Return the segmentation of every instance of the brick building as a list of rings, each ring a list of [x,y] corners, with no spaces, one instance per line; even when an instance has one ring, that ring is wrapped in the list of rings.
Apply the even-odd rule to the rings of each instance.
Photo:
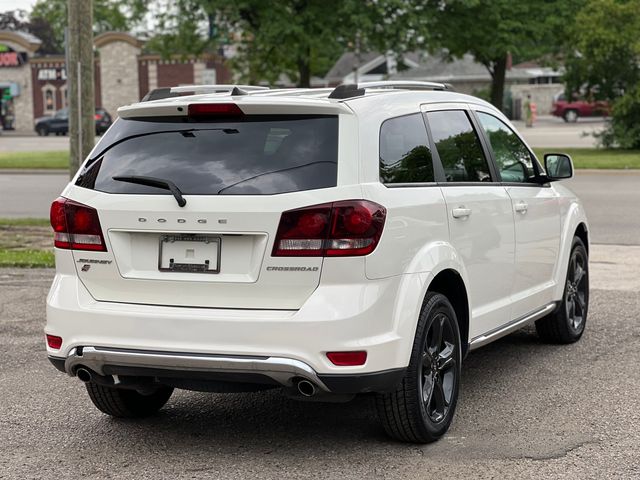
[[[94,42],[96,54],[94,67],[95,77],[95,105],[104,108],[114,116],[118,107],[138,101],[151,89],[185,84],[231,83],[231,74],[221,57],[211,56],[191,57],[177,54],[169,60],[143,51],[143,42],[128,33],[120,32],[107,32],[95,37]],[[39,56],[37,52],[41,41],[28,33],[9,31],[0,31],[0,97],[2,104],[0,119],[4,127],[23,131],[32,130],[36,118],[51,115],[57,110],[67,106],[67,82],[64,56]]]

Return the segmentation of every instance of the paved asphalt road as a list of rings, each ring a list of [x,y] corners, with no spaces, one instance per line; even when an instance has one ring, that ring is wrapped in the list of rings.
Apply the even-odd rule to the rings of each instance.
[[[637,276],[638,262],[626,266],[626,255],[640,257],[640,247],[626,248],[626,253],[605,246],[595,248],[592,269],[593,286],[587,331],[581,342],[566,347],[542,344],[530,327],[470,354],[464,365],[459,410],[449,433],[438,443],[425,446],[402,444],[387,439],[379,426],[367,396],[345,404],[302,403],[284,398],[279,392],[223,395],[178,391],[158,416],[138,422],[110,419],[93,408],[81,383],[56,371],[46,360],[43,345],[44,299],[52,277],[52,270],[0,270],[0,335],[6,353],[0,365],[0,479],[60,478],[146,478],[323,479],[404,478],[640,479],[640,295],[630,283],[598,273],[600,268],[615,266],[622,277]]]
[[[524,122],[520,121],[513,122],[518,130],[532,147],[575,147],[590,148],[595,146],[595,138],[590,134],[602,130],[605,124],[602,118],[581,118],[575,123],[566,123],[562,119],[551,116],[544,116],[539,118],[533,128],[526,128]],[[38,137],[29,132],[6,132],[0,135],[0,152],[19,151],[44,151],[67,150],[69,146],[69,137],[52,135],[47,137]]]
[[[598,243],[640,245],[640,215],[637,210],[640,200],[640,171],[630,171],[606,172],[600,171],[577,171],[576,177],[567,183],[584,201],[591,224],[593,242]],[[12,174],[0,173],[0,217],[48,217],[48,211],[51,201],[57,197],[68,180],[67,174]]]

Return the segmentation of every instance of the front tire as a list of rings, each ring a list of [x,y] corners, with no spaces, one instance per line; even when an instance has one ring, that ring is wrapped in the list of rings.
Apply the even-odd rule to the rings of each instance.
[[[376,394],[376,403],[378,415],[387,434],[400,441],[418,443],[428,443],[436,441],[446,433],[454,416],[458,396],[461,367],[461,345],[459,329],[455,312],[451,304],[445,296],[439,293],[429,292],[425,298],[419,319],[409,366],[402,381],[393,392]]]
[[[134,390],[114,388],[90,382],[86,384],[88,394],[93,403],[99,410],[108,415],[120,418],[143,418],[157,413],[166,403],[172,395],[173,388],[167,387],[160,387],[152,393],[147,395],[138,392]]]
[[[569,109],[564,113],[563,117],[566,123],[576,123],[578,119],[579,116],[577,111],[573,109]]]
[[[580,238],[574,236],[569,262],[563,297],[561,303],[555,312],[537,321],[535,325],[540,338],[547,342],[564,344],[576,342],[581,338],[586,325],[589,301],[589,283],[588,256],[585,245]]]

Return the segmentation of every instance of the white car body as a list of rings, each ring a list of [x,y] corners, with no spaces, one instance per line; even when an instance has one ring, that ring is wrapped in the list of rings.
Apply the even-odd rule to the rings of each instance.
[[[469,300],[459,312],[463,347],[477,348],[551,312],[562,298],[572,240],[577,233],[587,242],[588,224],[582,204],[568,188],[557,183],[515,185],[492,182],[448,185],[440,183],[386,186],[380,181],[378,140],[383,121],[414,113],[451,110],[488,113],[510,126],[509,122],[496,108],[477,98],[453,92],[371,87],[365,95],[342,99],[328,98],[329,90],[252,91],[245,95],[214,93],[163,99],[122,107],[120,117],[186,116],[187,105],[198,103],[236,104],[245,114],[322,114],[339,116],[337,186],[275,195],[191,195],[182,209],[172,196],[104,193],[75,185],[78,175],[60,195],[97,210],[107,250],[99,252],[56,248],[56,274],[47,301],[46,334],[62,338],[60,348],[47,347],[48,356],[71,375],[80,364],[108,376],[105,365],[167,369],[247,373],[259,371],[289,387],[296,378],[308,379],[321,391],[342,392],[377,391],[376,381],[350,389],[333,381],[339,376],[352,380],[363,376],[402,371],[409,363],[418,318],[427,290],[443,272],[457,275],[465,287],[459,296]],[[339,257],[273,257],[271,253],[281,214],[286,210],[349,199],[371,200],[387,209],[384,229],[375,250],[368,255]],[[158,236],[183,232],[222,235],[222,269],[218,275],[158,271]],[[366,363],[354,366],[337,366],[328,359],[327,352],[366,351]]]

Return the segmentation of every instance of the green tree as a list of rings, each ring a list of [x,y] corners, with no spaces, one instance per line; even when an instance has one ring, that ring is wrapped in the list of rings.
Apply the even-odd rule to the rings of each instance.
[[[466,53],[472,53],[476,60],[484,65],[492,77],[490,102],[502,110],[506,74],[510,54],[514,62],[539,58],[544,55],[557,53],[566,33],[566,25],[570,24],[576,8],[583,4],[584,0],[564,0],[558,1],[528,0],[428,0],[429,12],[432,17],[431,48],[437,47],[446,49],[452,57],[460,57]]]
[[[607,147],[640,148],[640,35],[640,0],[591,0],[577,15],[571,33],[572,42],[566,64],[566,80],[568,93],[581,92],[594,99],[605,99],[613,101],[612,118],[607,128],[599,137],[602,144]]]
[[[252,82],[264,80],[274,84],[282,73],[297,81],[298,86],[309,87],[311,75],[323,75],[345,49],[354,47],[357,38],[362,50],[374,49],[382,51],[392,50],[401,54],[423,43],[426,19],[421,3],[407,0],[240,0],[233,2],[222,0],[179,0],[161,16],[160,32],[150,45],[162,52],[171,51],[171,47],[180,37],[187,41],[180,44],[188,54],[215,50],[225,43],[232,43],[238,48],[233,64],[245,80]],[[183,36],[183,31],[200,32],[200,36]],[[205,35],[202,26],[208,29]]]
[[[566,74],[565,79],[569,93],[583,92],[598,99],[613,99],[640,82],[640,0],[591,0],[576,16],[575,21],[570,31],[570,42],[567,46]]]
[[[144,0],[101,0],[94,2],[94,33],[98,34],[108,31],[129,31],[140,23],[147,12],[148,2]],[[30,16],[30,24],[35,25],[48,25],[52,33],[49,41],[51,45],[47,50],[55,50],[55,52],[47,51],[42,53],[62,53],[64,49],[64,31],[67,25],[67,0],[38,0],[34,6]]]

